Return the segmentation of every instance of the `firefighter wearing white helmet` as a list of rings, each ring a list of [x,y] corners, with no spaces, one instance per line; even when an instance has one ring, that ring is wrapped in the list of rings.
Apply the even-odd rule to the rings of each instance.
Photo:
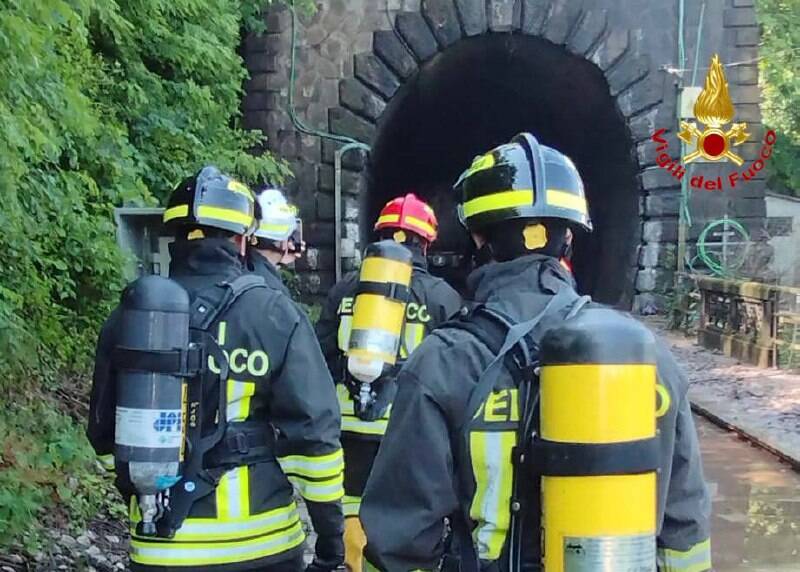
[[[586,240],[592,228],[582,180],[573,162],[559,151],[539,144],[531,134],[523,134],[477,158],[455,185],[461,219],[479,249],[482,264],[467,278],[467,298],[475,303],[471,311],[426,336],[399,374],[391,418],[363,495],[360,517],[369,540],[364,553],[373,570],[444,570],[510,572],[615,571],[705,572],[711,569],[709,534],[710,500],[703,476],[697,437],[687,396],[687,381],[668,351],[639,322],[577,294],[570,271],[560,260],[569,256],[573,239]],[[442,564],[447,518],[455,532],[454,548]]]
[[[258,223],[251,239],[251,247],[248,251],[247,264],[249,270],[263,277],[269,285],[288,294],[279,272],[279,268],[294,263],[305,251],[305,243],[302,238],[302,220],[298,217],[296,207],[290,205],[282,191],[272,187],[265,187],[256,193],[256,210],[255,215]]]

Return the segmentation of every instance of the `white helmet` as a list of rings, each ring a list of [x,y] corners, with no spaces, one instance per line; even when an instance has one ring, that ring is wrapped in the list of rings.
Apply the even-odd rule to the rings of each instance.
[[[258,226],[253,235],[258,239],[263,239],[271,241],[280,242],[288,240],[298,227],[297,209],[289,204],[281,191],[274,188],[265,188],[257,193],[257,201],[260,213],[257,213],[258,219]]]

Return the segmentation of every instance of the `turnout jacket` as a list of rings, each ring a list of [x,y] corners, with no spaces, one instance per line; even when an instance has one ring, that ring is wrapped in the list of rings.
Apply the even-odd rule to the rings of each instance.
[[[346,516],[357,514],[359,501],[382,436],[385,432],[396,388],[394,379],[382,379],[377,400],[381,414],[374,421],[364,421],[356,415],[352,396],[342,382],[346,367],[345,353],[348,347],[353,314],[354,300],[359,281],[359,272],[354,272],[347,275],[331,289],[322,310],[316,329],[322,350],[336,385],[337,396],[342,413],[342,440],[345,457],[345,496],[344,508]],[[428,273],[425,256],[420,251],[414,251],[414,257],[409,300],[400,351],[400,359],[404,360],[412,353],[427,335],[457,313],[461,306],[461,297],[447,282]]]
[[[226,392],[226,411],[229,428],[241,422],[262,423],[275,434],[274,444],[264,460],[227,470],[213,493],[193,503],[190,514],[172,540],[138,537],[134,530],[140,518],[134,497],[131,503],[131,558],[134,571],[211,570],[223,572],[249,570],[295,558],[303,550],[304,532],[293,497],[292,483],[306,500],[315,530],[322,537],[336,537],[342,534],[343,457],[339,442],[340,418],[333,385],[308,318],[282,291],[269,284],[243,292],[209,329],[228,358],[230,372],[221,389]],[[245,270],[233,244],[218,238],[172,244],[171,278],[186,288],[192,300],[206,289],[235,279]],[[99,456],[113,453],[116,381],[111,359],[121,312],[117,308],[103,327],[98,343],[90,408],[88,436]],[[211,432],[220,389],[219,377],[209,373],[203,377],[203,397],[209,404],[202,431]],[[126,494],[134,493],[122,480],[117,478]],[[210,357],[208,369],[220,371]],[[208,454],[203,465],[210,465]]]
[[[287,296],[291,295],[283,282],[279,270],[268,261],[263,255],[253,248],[248,248],[245,265],[247,270],[263,278],[270,287],[283,293]]]
[[[368,539],[365,554],[372,567],[393,572],[436,569],[444,550],[444,518],[464,514],[482,570],[508,571],[508,540],[513,474],[512,449],[515,445],[522,406],[518,400],[518,384],[505,362],[494,388],[472,419],[467,409],[470,394],[494,355],[484,342],[465,328],[443,326],[426,339],[400,371],[392,416],[364,494],[360,515]],[[710,500],[703,477],[697,437],[687,397],[687,381],[664,345],[658,348],[658,381],[664,401],[658,413],[659,447],[657,556],[660,572],[702,572],[711,569],[709,535]],[[511,318],[516,323],[528,321],[541,312],[556,293],[565,290],[576,298],[568,272],[553,258],[533,254],[510,262],[485,264],[469,277],[468,286],[474,300]],[[539,489],[534,481],[523,505],[523,560],[526,570],[540,570]],[[564,320],[569,308],[547,314],[532,337],[539,339],[544,331]]]

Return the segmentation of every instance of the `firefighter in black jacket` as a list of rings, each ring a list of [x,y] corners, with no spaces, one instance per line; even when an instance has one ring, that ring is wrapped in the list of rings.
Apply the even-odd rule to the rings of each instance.
[[[176,236],[171,248],[170,277],[185,289],[201,313],[212,311],[220,293],[230,290],[226,306],[208,329],[228,361],[228,379],[219,379],[224,366],[210,355],[201,377],[204,404],[224,403],[225,437],[203,456],[203,471],[220,475],[217,485],[208,496],[194,500],[188,514],[172,538],[133,535],[131,542],[132,570],[165,572],[177,570],[262,571],[296,572],[303,569],[304,530],[293,497],[293,483],[306,502],[318,537],[312,571],[335,570],[343,560],[341,500],[343,461],[339,440],[340,417],[331,380],[309,321],[283,292],[251,276],[250,287],[237,293],[237,284],[247,284],[243,262],[244,247],[255,227],[253,195],[248,188],[208,166],[175,189],[164,215],[165,226]],[[98,344],[91,400],[88,436],[98,455],[112,454],[115,441],[115,373],[113,351],[120,324],[119,307],[103,326]],[[204,435],[213,432],[220,409],[210,406],[200,422]],[[126,499],[135,493],[120,469],[117,482]],[[132,502],[130,515],[133,528],[140,519],[137,503]]]
[[[457,550],[462,570],[527,571],[541,570],[539,490],[534,472],[520,474],[521,468],[537,464],[535,457],[520,466],[515,441],[528,400],[521,400],[520,373],[513,362],[498,362],[499,374],[488,397],[473,411],[469,405],[471,392],[501,347],[487,343],[488,327],[475,330],[480,306],[506,317],[510,324],[527,322],[539,316],[542,324],[563,325],[569,306],[552,302],[579,303],[568,269],[558,261],[569,254],[574,232],[591,230],[582,182],[572,162],[558,151],[538,144],[534,137],[526,133],[476,159],[455,185],[460,198],[459,214],[479,248],[478,262],[484,263],[468,277],[469,295],[476,305],[469,315],[432,333],[398,373],[398,389],[389,425],[363,496],[360,515],[368,540],[364,555],[372,568],[391,571],[434,570],[442,557],[445,519],[450,517],[461,546]],[[657,550],[652,551],[660,572],[703,572],[711,569],[709,534],[710,499],[703,478],[697,437],[687,396],[687,381],[666,349],[658,348],[657,378],[662,396],[654,454],[660,467],[657,483]],[[514,482],[530,491],[512,499]],[[510,528],[521,522],[522,534],[512,536]],[[532,353],[538,352],[536,344],[528,346]],[[534,329],[533,342],[542,333]]]
[[[256,193],[256,218],[260,221],[251,239],[252,247],[248,249],[246,265],[249,270],[263,277],[268,284],[289,295],[280,275],[279,268],[291,264],[302,255],[306,245],[302,238],[302,223],[297,214],[297,209],[288,203],[284,195],[279,189],[266,187]]]
[[[353,391],[357,395],[357,385],[348,384],[344,355],[348,347],[354,300],[359,278],[358,273],[351,273],[333,287],[326,300],[317,328],[317,334],[330,370],[337,384],[337,392],[342,413],[342,441],[345,457],[345,495],[344,499],[346,563],[352,570],[361,570],[362,550],[365,542],[358,517],[360,498],[388,420],[395,389],[394,379],[380,379],[376,407],[368,411],[358,411]],[[405,245],[413,253],[413,272],[411,282],[411,292],[400,350],[400,359],[404,361],[430,332],[457,313],[461,304],[460,295],[443,280],[428,273],[426,255],[429,245],[436,239],[438,223],[431,207],[411,193],[388,202],[382,210],[374,227],[380,238],[394,240]]]

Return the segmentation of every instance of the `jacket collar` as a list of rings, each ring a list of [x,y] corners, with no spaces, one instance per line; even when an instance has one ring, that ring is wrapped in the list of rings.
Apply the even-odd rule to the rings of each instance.
[[[564,288],[574,289],[572,277],[567,270],[560,265],[557,259],[543,255],[533,254],[505,262],[491,262],[473,271],[467,279],[467,291],[470,299],[479,303],[497,303],[504,305],[509,299],[516,299],[525,294],[541,294],[552,295]]]
[[[170,276],[174,277],[191,276],[217,276],[224,278],[240,274],[243,269],[243,262],[235,245],[226,239],[218,238],[207,238],[198,240],[186,241],[176,241],[170,245],[171,260],[170,265]]]
[[[252,248],[248,250],[247,259],[248,270],[256,274],[265,278],[269,284],[283,286],[283,280],[279,271],[263,254]]]
[[[417,270],[428,271],[428,266],[427,257],[422,253],[421,249],[411,248],[412,256],[412,264],[414,269]]]

